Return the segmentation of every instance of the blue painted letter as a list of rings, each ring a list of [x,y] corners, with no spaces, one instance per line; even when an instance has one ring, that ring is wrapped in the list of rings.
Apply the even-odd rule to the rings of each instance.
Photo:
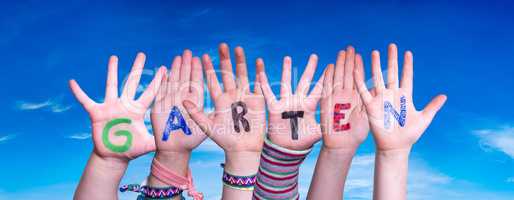
[[[177,106],[174,106],[170,112],[168,120],[167,119],[165,130],[164,130],[162,139],[163,141],[167,141],[171,132],[172,131],[180,129],[187,135],[191,135],[191,131],[187,125],[187,124],[185,120]]]
[[[389,101],[385,101],[384,104],[384,127],[389,130],[391,123],[391,116],[392,114],[401,127],[405,127],[406,117],[406,100],[405,96],[401,96],[400,99],[400,113],[397,112]]]

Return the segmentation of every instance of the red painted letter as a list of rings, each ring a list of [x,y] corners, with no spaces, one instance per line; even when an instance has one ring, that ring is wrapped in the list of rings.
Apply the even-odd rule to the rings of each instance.
[[[351,108],[351,104],[349,103],[342,104],[338,103],[336,103],[334,107],[334,118],[333,116],[334,123],[334,127],[333,127],[335,131],[342,131],[349,130],[350,128],[350,124],[348,123],[344,124],[340,124],[340,121],[345,118],[345,113],[344,115],[343,110],[348,110]]]

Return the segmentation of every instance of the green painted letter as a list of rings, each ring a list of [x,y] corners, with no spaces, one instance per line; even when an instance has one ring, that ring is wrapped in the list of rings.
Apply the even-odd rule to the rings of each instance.
[[[109,132],[112,127],[117,125],[120,124],[126,123],[127,124],[131,124],[131,120],[126,118],[117,118],[108,122],[105,126],[103,130],[102,139],[105,146],[110,150],[117,153],[122,153],[128,151],[132,145],[132,137],[133,137],[131,132],[124,130],[120,130],[115,132],[114,135],[119,136],[125,136],[126,138],[126,142],[122,145],[118,145],[112,144],[109,140]]]

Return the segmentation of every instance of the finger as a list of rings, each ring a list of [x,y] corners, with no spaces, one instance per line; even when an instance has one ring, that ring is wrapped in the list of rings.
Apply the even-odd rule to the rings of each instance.
[[[180,79],[180,73],[182,62],[182,56],[178,55],[180,56],[175,56],[171,64],[171,68],[169,72],[169,81],[173,81],[178,82]]]
[[[354,71],[358,70],[358,73],[353,73],[360,77],[361,80],[365,80],[365,74],[363,60],[361,55],[360,54],[356,54],[355,61],[355,66]],[[355,84],[354,87],[353,87],[355,90]],[[353,82],[355,83],[355,81]]]
[[[230,58],[230,54],[228,45],[226,43],[222,43],[219,47],[220,63],[222,78],[224,89],[226,91],[231,91],[236,89],[236,84],[233,75],[232,66]]]
[[[201,62],[199,57],[194,57],[192,61],[191,80],[190,91],[193,92],[200,92],[199,96],[203,94],[204,87],[203,80],[203,75]]]
[[[118,69],[118,57],[114,55],[110,57],[108,67],[108,72],[106,86],[105,102],[110,102],[115,101],[118,97]]]
[[[183,106],[184,106],[191,117],[207,136],[211,136],[211,132],[212,122],[205,113],[201,110],[192,102],[188,100],[184,100],[186,101],[183,101]]]
[[[276,100],[276,98],[269,84],[266,73],[265,72],[264,61],[260,58],[258,58],[256,62],[257,73],[258,73],[260,84],[264,96],[268,105],[269,105],[273,104]]]
[[[323,88],[324,79],[325,77],[326,69],[325,69],[321,76],[316,83],[311,92],[309,95],[310,96],[321,96]]]
[[[176,56],[173,61],[172,64],[168,80],[168,94],[169,92],[171,94],[176,92],[179,84],[181,67],[182,63],[182,57],[180,56]]]
[[[130,100],[134,99],[136,92],[141,76],[142,75],[146,57],[145,58],[145,54],[141,53],[138,53],[134,62],[130,73],[123,90],[122,97]]]
[[[334,71],[334,64],[329,64],[326,69],[324,74],[323,85],[323,97],[327,97],[332,94],[333,89]]]
[[[155,106],[152,107],[155,109],[157,109],[157,104],[158,104],[163,100],[166,98],[168,89],[168,84],[167,78],[168,80],[168,76],[165,72],[165,74],[163,74],[162,79],[160,83],[159,89],[157,94],[155,98]]]
[[[387,88],[390,89],[398,89],[398,59],[397,46],[394,44],[390,44],[388,48],[388,63],[387,82]]]
[[[202,61],[207,82],[208,89],[212,100],[216,100],[216,98],[222,94],[222,91],[215,71],[213,67],[212,62],[208,54],[204,54],[202,58]]]
[[[372,73],[374,85],[376,89],[376,92],[379,93],[383,90],[385,89],[382,74],[380,63],[380,56],[378,51],[376,50],[375,49],[372,53]]]
[[[295,94],[301,94],[304,96],[306,96],[310,88],[310,85],[317,66],[318,59],[317,55],[313,54],[309,57],[309,60],[301,78],[297,88]]]
[[[365,81],[364,83],[364,78],[363,63],[362,59],[360,55],[356,56],[357,66],[354,71],[354,78],[355,82],[354,84],[356,85],[360,95],[363,101],[366,105],[370,102],[371,102],[372,98],[373,98],[366,86]]]
[[[180,90],[178,91],[182,91],[186,88],[188,92],[190,88],[191,74],[192,52],[190,50],[186,50],[183,52],[182,59],[182,64],[180,70]]]
[[[339,91],[343,89],[343,85],[344,85],[343,81],[344,77],[344,66],[346,58],[346,51],[342,50],[338,52],[338,54],[335,66],[335,71],[333,81],[334,85],[333,86],[333,90]]]
[[[283,65],[281,81],[280,94],[280,98],[282,99],[292,95],[291,79],[292,63],[291,57],[287,56],[285,56],[283,60]]]
[[[402,76],[400,86],[403,90],[407,92],[408,95],[412,94],[413,86],[413,55],[411,51],[406,51],[404,55],[404,60]]]
[[[432,100],[423,110],[422,113],[426,120],[430,121],[428,122],[432,121],[432,120],[436,114],[442,107],[446,101],[447,100],[447,96],[445,95],[439,95],[433,99]]]
[[[343,88],[346,89],[352,89],[354,80],[353,79],[353,72],[355,61],[355,50],[352,46],[348,46],[346,52],[347,52],[346,55],[344,69],[344,79]]]
[[[69,85],[72,92],[77,100],[81,103],[84,108],[87,108],[96,104],[93,100],[88,97],[86,93],[82,90],[76,81],[72,79],[72,80],[69,81]]]
[[[321,76],[316,83],[308,97],[308,101],[312,107],[311,108],[315,109],[317,104],[322,96],[321,97],[323,90],[323,85],[327,69],[325,69],[322,74]]]
[[[165,66],[161,66],[151,82],[150,83],[146,90],[145,90],[137,101],[141,103],[144,107],[145,108],[149,107],[153,101],[156,95],[159,90],[160,85],[164,75],[166,72],[166,68]]]
[[[256,79],[254,85],[254,94],[261,95],[262,95],[262,90],[260,80],[260,76],[256,71]]]
[[[243,48],[241,47],[236,47],[235,49],[236,63],[236,76],[238,81],[237,82],[237,87],[241,90],[247,93],[250,91],[249,88],[249,84],[247,68],[246,60]]]

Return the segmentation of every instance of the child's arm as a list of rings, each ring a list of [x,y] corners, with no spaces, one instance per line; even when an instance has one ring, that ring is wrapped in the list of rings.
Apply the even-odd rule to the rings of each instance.
[[[262,148],[265,132],[265,104],[259,84],[256,84],[253,91],[250,90],[245,57],[242,47],[235,47],[236,65],[236,80],[234,78],[230,56],[229,49],[226,44],[221,44],[219,48],[219,55],[224,91],[222,90],[217,78],[216,73],[209,56],[205,54],[202,59],[210,95],[214,102],[215,106],[214,116],[209,117],[204,114],[197,104],[188,100],[184,101],[184,105],[194,121],[202,128],[207,135],[225,151],[224,182],[222,198],[238,200],[251,198],[253,189],[255,176],[259,163],[259,158]],[[236,182],[237,179],[245,181]]]
[[[95,153],[93,152],[90,157],[82,176],[79,184],[75,192],[74,199],[78,200],[83,199],[117,199],[118,187],[128,165],[128,161],[124,160],[120,160],[115,158],[103,158]]]
[[[190,117],[182,105],[182,100],[189,100],[198,104],[203,111],[204,95],[202,66],[198,57],[193,57],[191,50],[185,50],[182,56],[176,56],[172,63],[169,75],[165,75],[162,82],[154,104],[152,109],[151,116],[152,127],[154,131],[156,147],[156,152],[154,159],[167,169],[180,176],[187,177],[190,169],[189,164],[192,150],[202,143],[207,137]],[[179,185],[171,185],[163,182],[152,171],[149,176],[147,185],[151,188],[162,188],[179,187]],[[181,194],[173,195],[173,199],[180,199]],[[188,192],[192,192],[192,188],[187,188]]]
[[[269,114],[268,137],[261,157],[261,161],[259,171],[257,178],[257,186],[254,193],[254,199],[295,199],[299,198],[298,189],[298,180],[299,168],[304,159],[310,151],[311,147],[321,138],[321,132],[320,127],[315,118],[315,111],[322,92],[322,86],[323,76],[309,93],[312,78],[316,69],[318,59],[316,55],[311,55],[309,59],[308,63],[294,94],[291,88],[291,77],[292,63],[290,57],[284,57],[280,95],[280,100],[276,99],[270,86],[266,75],[262,59],[257,59],[257,70],[260,76],[260,80],[268,108]]]
[[[140,77],[144,66],[145,58],[143,53],[138,54],[120,98],[118,95],[118,86],[117,75],[118,61],[116,56],[110,57],[105,100],[103,103],[97,103],[90,99],[79,86],[75,80],[70,80],[70,85],[72,92],[89,114],[92,123],[94,150],[84,171],[83,175],[75,193],[74,199],[78,200],[85,199],[117,199],[117,188],[130,160],[154,150],[155,146],[153,138],[148,132],[144,124],[144,116],[145,112],[153,100],[159,87],[162,77],[165,73],[166,69],[161,66],[147,89],[138,100],[134,100],[136,89],[139,84]]]
[[[440,95],[436,97],[421,111],[417,111],[412,100],[413,76],[413,57],[411,52],[407,51],[404,57],[403,72],[401,82],[398,81],[398,68],[397,49],[396,45],[390,44],[388,51],[388,63],[387,86],[384,83],[380,66],[380,59],[378,51],[373,51],[372,56],[372,69],[373,81],[375,86],[373,95],[367,89],[362,76],[355,76],[355,81],[362,99],[366,107],[371,128],[376,144],[374,192],[374,199],[379,200],[383,199],[386,200],[393,199],[401,200],[407,198],[407,189],[408,157],[413,144],[417,141],[431,122],[434,116],[446,101],[446,95]],[[358,68],[356,74],[362,73]]]
[[[325,72],[322,98],[321,101],[321,122],[323,133],[323,145],[320,152],[311,184],[308,195],[308,199],[343,199],[344,186],[351,163],[353,157],[358,147],[365,139],[369,131],[369,125],[365,109],[357,90],[353,86],[354,81],[353,76],[354,67],[362,68],[362,61],[359,54],[355,54],[354,48],[350,46],[346,51],[341,51],[338,56],[336,66],[330,64]],[[362,72],[357,76],[365,76]]]

